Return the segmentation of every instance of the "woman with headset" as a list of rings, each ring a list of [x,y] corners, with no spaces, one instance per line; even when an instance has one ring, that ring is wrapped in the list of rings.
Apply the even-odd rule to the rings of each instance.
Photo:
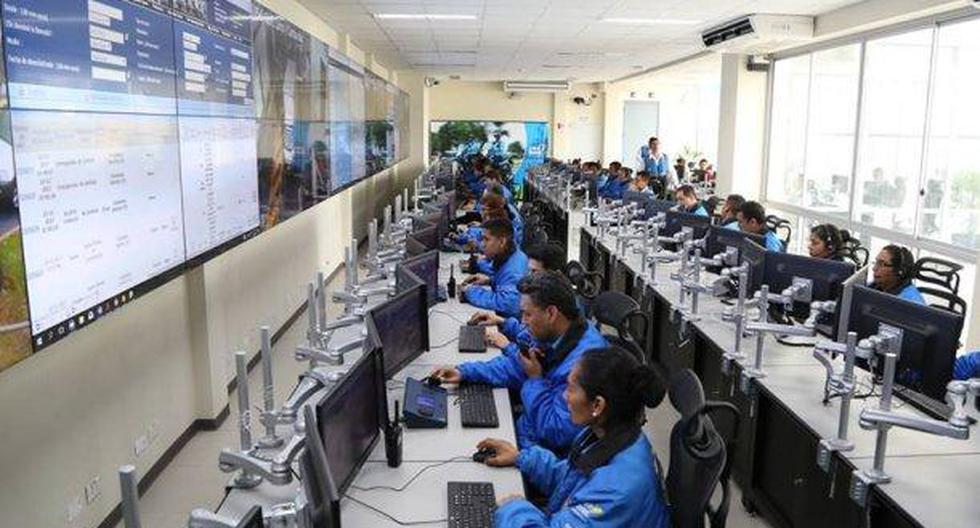
[[[827,223],[815,226],[811,229],[808,248],[810,257],[814,258],[835,260],[836,261],[844,261],[842,251],[844,244],[850,237],[847,231],[840,230],[835,225]]]
[[[909,301],[925,305],[926,303],[920,291],[912,282],[912,278],[914,271],[915,259],[910,250],[904,247],[892,244],[884,247],[877,256],[873,265],[873,282],[870,286],[877,290],[894,295]]]

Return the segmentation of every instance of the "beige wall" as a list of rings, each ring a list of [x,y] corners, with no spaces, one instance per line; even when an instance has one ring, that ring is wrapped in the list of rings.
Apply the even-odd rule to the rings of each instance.
[[[172,281],[82,331],[0,373],[0,509],[5,527],[84,528],[97,526],[119,501],[116,470],[122,464],[134,464],[142,476],[197,418],[213,418],[227,405],[227,382],[234,376],[232,353],[237,350],[257,351],[257,327],[264,324],[276,329],[304,302],[305,284],[317,269],[330,272],[342,261],[342,249],[352,235],[353,211],[361,215],[374,207],[374,188],[394,188],[394,184],[366,181]],[[293,0],[263,0],[267,6],[356,59],[364,60],[364,53]],[[398,173],[416,173],[423,160],[420,147],[411,149],[412,157],[380,176],[392,183]],[[101,478],[101,498],[85,506],[83,486],[95,476]],[[151,432],[155,435],[149,447],[138,459],[134,454],[135,438]],[[412,103],[413,135],[423,128],[415,92]],[[68,522],[68,505],[77,499],[84,505],[78,518]],[[377,73],[389,75],[381,65],[372,64]],[[354,210],[354,195],[366,200]],[[422,143],[413,137],[413,147]]]
[[[603,85],[599,83],[574,84],[568,93],[555,95],[555,124],[553,128],[554,157],[565,160],[579,158],[586,160],[598,160],[602,158],[605,109],[605,100],[603,96]],[[577,104],[571,101],[577,97],[582,97],[588,104]]]

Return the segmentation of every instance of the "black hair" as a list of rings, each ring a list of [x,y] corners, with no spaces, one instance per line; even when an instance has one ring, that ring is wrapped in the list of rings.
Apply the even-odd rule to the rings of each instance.
[[[500,218],[495,218],[483,222],[482,226],[486,232],[496,237],[502,238],[506,238],[510,241],[513,241],[514,235],[514,230],[512,222],[508,219]]]
[[[643,422],[643,407],[654,408],[662,402],[667,392],[667,386],[660,372],[649,366],[641,364],[633,355],[618,347],[606,347],[586,351],[579,361],[578,383],[584,390],[590,402],[600,395],[607,401],[607,408],[603,427],[607,430],[613,430],[625,426],[637,425]]]
[[[764,207],[759,202],[753,201],[747,201],[738,209],[746,221],[754,220],[763,227],[766,223],[766,212]]]
[[[845,240],[844,235],[848,232],[839,230],[835,225],[827,223],[814,226],[810,231],[811,235],[816,237],[821,240],[828,249],[832,255],[837,255],[843,247]]]
[[[698,198],[694,187],[688,184],[684,184],[679,186],[675,189],[675,193],[685,197],[689,197]]]
[[[888,251],[891,256],[891,265],[902,286],[903,286],[911,281],[915,265],[915,258],[911,251],[906,247],[894,244],[884,246],[883,251]]]
[[[528,258],[541,262],[546,270],[555,271],[559,271],[564,270],[567,262],[567,254],[564,248],[554,243],[544,243],[528,246],[524,251]]]
[[[577,320],[580,315],[573,286],[563,273],[549,270],[527,275],[518,283],[518,291],[523,295],[527,295],[538,308],[545,308],[549,306],[555,306],[563,316],[571,320]]]
[[[495,182],[488,184],[485,188],[486,192],[491,194],[495,194],[500,196],[504,196],[504,192],[502,184]]]
[[[648,146],[649,144],[649,143],[655,141],[659,141],[659,138],[656,136],[651,136],[648,140]]]
[[[617,161],[614,161],[609,164],[609,166],[610,170],[613,166],[622,167],[622,163],[621,163]]]
[[[731,205],[737,213],[746,202],[745,198],[739,194],[732,194],[728,195],[725,201],[726,205]]]

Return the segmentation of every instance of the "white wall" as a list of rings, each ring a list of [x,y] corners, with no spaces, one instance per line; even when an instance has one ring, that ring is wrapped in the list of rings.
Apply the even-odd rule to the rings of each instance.
[[[342,261],[342,247],[351,236],[353,196],[374,188],[373,182],[361,183],[168,283],[87,328],[0,373],[0,509],[3,527],[83,528],[97,526],[119,501],[116,470],[122,464],[134,464],[142,476],[197,418],[214,419],[227,404],[227,383],[233,376],[232,352],[239,349],[257,352],[257,326],[265,324],[277,329],[304,301],[306,283],[317,269],[330,271]],[[340,47],[357,60],[363,60],[365,54],[293,0],[262,0],[264,4],[330,45]],[[82,499],[85,484],[95,475],[101,478],[102,498],[82,509],[80,517],[70,524],[67,519],[68,503]],[[412,157],[386,172],[384,179],[422,166],[421,148],[412,148]],[[137,460],[133,453],[134,440],[152,428],[157,431],[155,440]],[[413,98],[412,131],[416,134],[423,126]],[[373,68],[385,76],[387,72],[376,63]],[[372,207],[375,196],[367,192]]]
[[[603,85],[598,83],[589,83],[585,84],[575,84],[568,93],[555,95],[555,121],[553,141],[554,145],[553,154],[555,158],[566,160],[580,158],[584,161],[602,160],[605,110],[605,98],[603,94]],[[587,104],[577,104],[572,101],[577,97],[582,97]]]

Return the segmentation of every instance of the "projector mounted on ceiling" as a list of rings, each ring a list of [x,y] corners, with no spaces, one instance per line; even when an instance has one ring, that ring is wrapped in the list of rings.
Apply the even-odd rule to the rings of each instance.
[[[800,43],[813,38],[814,22],[813,17],[807,16],[753,14],[736,19],[703,32],[702,39],[705,48],[712,51],[732,53],[763,54]]]
[[[565,92],[570,91],[571,83],[567,81],[503,81],[503,90],[510,93],[521,92],[543,92],[552,93]]]

